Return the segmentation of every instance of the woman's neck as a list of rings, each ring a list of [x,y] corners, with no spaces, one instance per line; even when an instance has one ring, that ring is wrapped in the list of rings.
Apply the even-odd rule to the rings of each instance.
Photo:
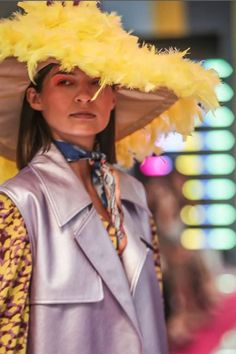
[[[69,164],[76,175],[81,181],[84,186],[84,187],[89,195],[94,206],[99,215],[101,215],[105,220],[110,221],[110,217],[108,212],[104,207],[93,184],[91,176],[91,167],[88,161],[89,160],[83,160],[83,159],[78,161],[72,162]]]
[[[94,136],[82,137],[73,137],[65,135],[61,136],[54,134],[53,137],[54,140],[58,141],[62,141],[79,147],[87,151],[92,151],[94,146],[95,138]]]
[[[83,159],[73,162],[71,162],[70,165],[72,169],[76,175],[82,182],[86,189],[90,188],[92,186],[91,171],[91,167],[88,161],[89,160],[84,160]]]

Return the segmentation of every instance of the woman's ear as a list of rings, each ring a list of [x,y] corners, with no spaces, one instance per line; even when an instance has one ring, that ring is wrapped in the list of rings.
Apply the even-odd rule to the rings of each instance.
[[[37,92],[34,87],[29,87],[26,92],[26,98],[32,109],[39,111],[42,111],[42,104],[41,100],[40,93]]]

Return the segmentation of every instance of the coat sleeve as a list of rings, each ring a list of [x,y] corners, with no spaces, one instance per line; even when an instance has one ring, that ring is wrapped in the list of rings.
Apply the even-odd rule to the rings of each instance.
[[[29,312],[29,292],[30,280],[32,269],[32,259],[30,245],[28,236],[24,221],[17,208],[8,197],[0,193],[0,352],[26,354],[26,347],[28,330]]]

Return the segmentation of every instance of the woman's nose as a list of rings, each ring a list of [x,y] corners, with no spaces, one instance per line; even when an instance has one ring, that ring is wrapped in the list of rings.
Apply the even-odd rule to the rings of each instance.
[[[80,102],[85,103],[90,102],[93,96],[93,94],[89,88],[87,88],[83,87],[79,89],[76,94],[74,99],[76,103],[77,102]]]

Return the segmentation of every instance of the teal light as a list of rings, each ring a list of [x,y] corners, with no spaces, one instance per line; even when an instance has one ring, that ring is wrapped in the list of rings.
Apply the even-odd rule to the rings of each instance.
[[[227,102],[231,100],[232,99],[234,95],[234,91],[232,89],[229,85],[225,83],[221,83],[221,84],[217,86],[215,90],[216,92],[217,97],[220,102]]]
[[[220,179],[211,179],[203,182],[204,184],[204,189],[206,194],[206,198],[208,199],[217,200],[226,200],[230,199],[234,197],[236,192],[236,186],[234,182],[232,180],[224,178]]]
[[[213,154],[208,154],[204,155],[196,154],[181,155],[177,156],[175,162],[175,166],[178,172],[188,176],[203,175],[226,175],[230,174],[234,171],[235,167],[235,159],[232,155],[224,153],[217,153]]]
[[[197,250],[200,249],[230,250],[236,246],[236,233],[232,229],[224,227],[216,228],[200,228],[194,227],[196,228],[186,228],[183,232],[180,237],[182,246],[187,249]]]
[[[226,78],[230,76],[233,72],[233,68],[232,67],[228,62],[223,59],[219,59],[208,59],[204,61],[203,66],[207,69],[214,69],[218,74],[220,78]]]
[[[205,163],[205,167],[208,173],[215,175],[225,175],[229,174],[233,172],[235,168],[235,160],[233,156],[228,154],[214,154],[206,156]]]
[[[214,204],[206,206],[206,215],[207,223],[213,225],[230,225],[234,223],[236,219],[236,212],[235,208],[231,205],[227,204]]]
[[[236,233],[232,229],[226,228],[215,228],[217,229],[213,229],[209,230],[207,237],[207,244],[211,249],[222,250],[228,250],[234,248],[236,245]]]
[[[232,125],[235,119],[235,117],[233,113],[228,107],[222,106],[218,108],[213,112],[211,112],[211,111],[205,115],[204,120],[204,122],[200,125],[202,126],[206,125],[206,126],[218,128],[219,127],[228,127]]]
[[[212,131],[205,133],[205,145],[208,150],[217,151],[226,151],[232,149],[235,143],[235,139],[233,134],[230,131],[226,130],[214,130],[216,131]]]
[[[182,191],[184,196],[185,197],[190,200],[211,200],[215,201],[220,200],[230,200],[235,196],[236,192],[236,184],[231,179],[223,178],[217,178],[207,179],[190,179],[186,181],[183,185]]]
[[[236,210],[232,205],[224,203],[218,203],[216,204],[204,204],[190,205],[186,205],[181,209],[180,216],[184,224],[191,226],[209,225],[216,226],[226,226],[231,225],[235,222],[236,218]]]
[[[193,132],[191,136],[187,138],[182,147],[182,151],[186,152],[209,151],[228,151],[232,149],[235,143],[235,137],[229,130],[223,129],[221,130],[217,130]]]

